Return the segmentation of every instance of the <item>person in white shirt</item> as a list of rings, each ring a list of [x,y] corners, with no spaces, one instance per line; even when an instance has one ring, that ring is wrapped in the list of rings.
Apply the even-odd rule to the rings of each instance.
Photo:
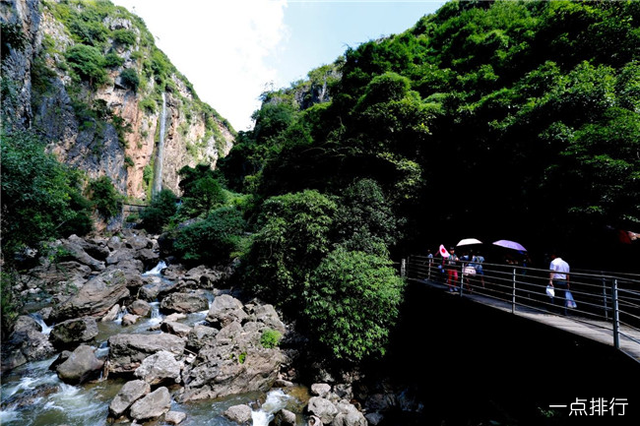
[[[556,299],[559,299],[565,315],[567,314],[566,303],[566,294],[569,290],[570,284],[569,285],[570,268],[569,264],[565,261],[555,252],[551,256],[549,285],[555,288],[555,297],[552,299],[554,304],[557,305]],[[561,297],[559,290],[563,292]]]

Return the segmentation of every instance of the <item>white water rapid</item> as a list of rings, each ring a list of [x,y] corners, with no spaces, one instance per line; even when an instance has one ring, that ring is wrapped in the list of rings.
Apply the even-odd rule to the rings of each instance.
[[[293,398],[286,394],[281,389],[277,389],[268,392],[265,402],[259,409],[252,412],[252,416],[253,426],[268,426],[273,419],[275,414],[276,413],[286,407],[287,403]]]
[[[162,270],[166,268],[167,264],[163,261],[159,261],[159,262],[155,267],[150,270],[143,273],[142,276],[160,275]]]
[[[162,110],[160,120],[160,128],[159,139],[157,147],[157,152],[155,162],[155,169],[152,192],[152,195],[157,195],[162,189],[163,156],[166,125],[166,95],[164,91],[162,94]]]

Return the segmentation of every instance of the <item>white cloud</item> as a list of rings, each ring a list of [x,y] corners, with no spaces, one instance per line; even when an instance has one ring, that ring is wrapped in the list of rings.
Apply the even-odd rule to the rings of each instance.
[[[238,130],[245,130],[252,124],[250,118],[253,111],[259,107],[258,98],[267,83],[278,80],[277,70],[267,65],[265,59],[279,48],[289,35],[284,22],[284,11],[287,0],[216,0],[212,1],[194,0],[113,0],[116,4],[124,6],[142,18],[153,35],[157,37],[156,42],[182,74],[190,80],[201,99],[211,105]]]

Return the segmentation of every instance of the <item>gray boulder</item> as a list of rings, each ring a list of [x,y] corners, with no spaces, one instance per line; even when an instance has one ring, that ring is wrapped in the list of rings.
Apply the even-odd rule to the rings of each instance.
[[[130,410],[130,416],[136,420],[148,420],[155,419],[159,417],[170,410],[171,404],[171,395],[166,387],[161,387],[133,403]]]
[[[242,303],[237,299],[227,294],[216,296],[208,312],[206,319],[211,325],[220,329],[236,321],[240,322],[248,316],[246,312],[244,311]]]
[[[333,426],[368,426],[367,420],[363,414],[353,405],[349,403],[343,402],[339,402],[337,405],[338,413],[333,420]]]
[[[109,407],[109,411],[113,417],[117,418],[123,415],[130,406],[136,401],[149,393],[151,388],[149,384],[143,380],[134,380],[125,383],[111,403]]]
[[[170,424],[175,425],[179,424],[186,419],[186,413],[182,412],[174,411],[170,411],[165,414],[165,422]]]
[[[143,300],[138,299],[133,302],[127,307],[128,311],[134,314],[142,317],[146,317],[150,316],[151,311],[151,307],[148,302]]]
[[[2,371],[10,370],[27,362],[41,360],[48,358],[55,354],[55,350],[53,346],[50,342],[48,336],[43,333],[40,325],[31,317],[27,315],[20,315],[15,322],[12,334],[11,334],[7,343],[2,345]]]
[[[172,293],[161,300],[160,309],[163,313],[171,313],[175,312],[184,313],[191,313],[203,311],[209,309],[209,303],[207,298],[203,295],[192,293],[185,293],[175,292],[177,293]]]
[[[126,279],[124,274],[121,270],[115,269],[104,271],[104,272],[88,281],[79,291],[78,293],[56,307],[54,309],[51,315],[55,320],[62,320],[87,316],[102,316],[108,312],[111,308],[121,300],[129,296],[129,291],[126,286]]]
[[[309,400],[307,408],[310,413],[317,417],[321,420],[323,424],[327,424],[332,423],[334,419],[338,413],[338,409],[336,407],[332,402],[327,399],[319,397],[313,397]]]
[[[63,382],[71,384],[79,384],[84,382],[99,374],[105,362],[96,357],[94,349],[87,345],[79,345],[64,362],[57,366],[56,371],[59,377]]]
[[[165,381],[170,381],[178,384],[181,380],[180,375],[183,364],[177,361],[172,353],[164,350],[144,359],[141,365],[135,370],[134,375],[138,377],[151,385],[156,385]]]
[[[98,334],[98,329],[96,320],[90,316],[77,319],[72,319],[56,324],[50,334],[49,339],[53,346],[59,349],[65,349],[70,350],[82,343],[92,341]]]
[[[228,408],[223,414],[230,420],[235,423],[242,424],[250,424],[252,421],[252,409],[247,405],[242,404],[240,405],[235,405]]]
[[[164,350],[169,352],[175,356],[183,355],[185,345],[185,341],[177,336],[165,333],[157,334],[118,334],[110,337],[108,341],[110,349],[109,352],[109,371],[117,373],[127,373],[134,372],[148,356],[152,355]]]

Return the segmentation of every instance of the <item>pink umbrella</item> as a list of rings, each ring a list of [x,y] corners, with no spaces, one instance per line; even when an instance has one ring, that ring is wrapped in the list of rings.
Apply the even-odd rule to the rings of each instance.
[[[508,240],[499,240],[494,242],[493,243],[493,244],[499,246],[515,250],[520,251],[526,252],[527,250],[520,244],[516,242]]]

